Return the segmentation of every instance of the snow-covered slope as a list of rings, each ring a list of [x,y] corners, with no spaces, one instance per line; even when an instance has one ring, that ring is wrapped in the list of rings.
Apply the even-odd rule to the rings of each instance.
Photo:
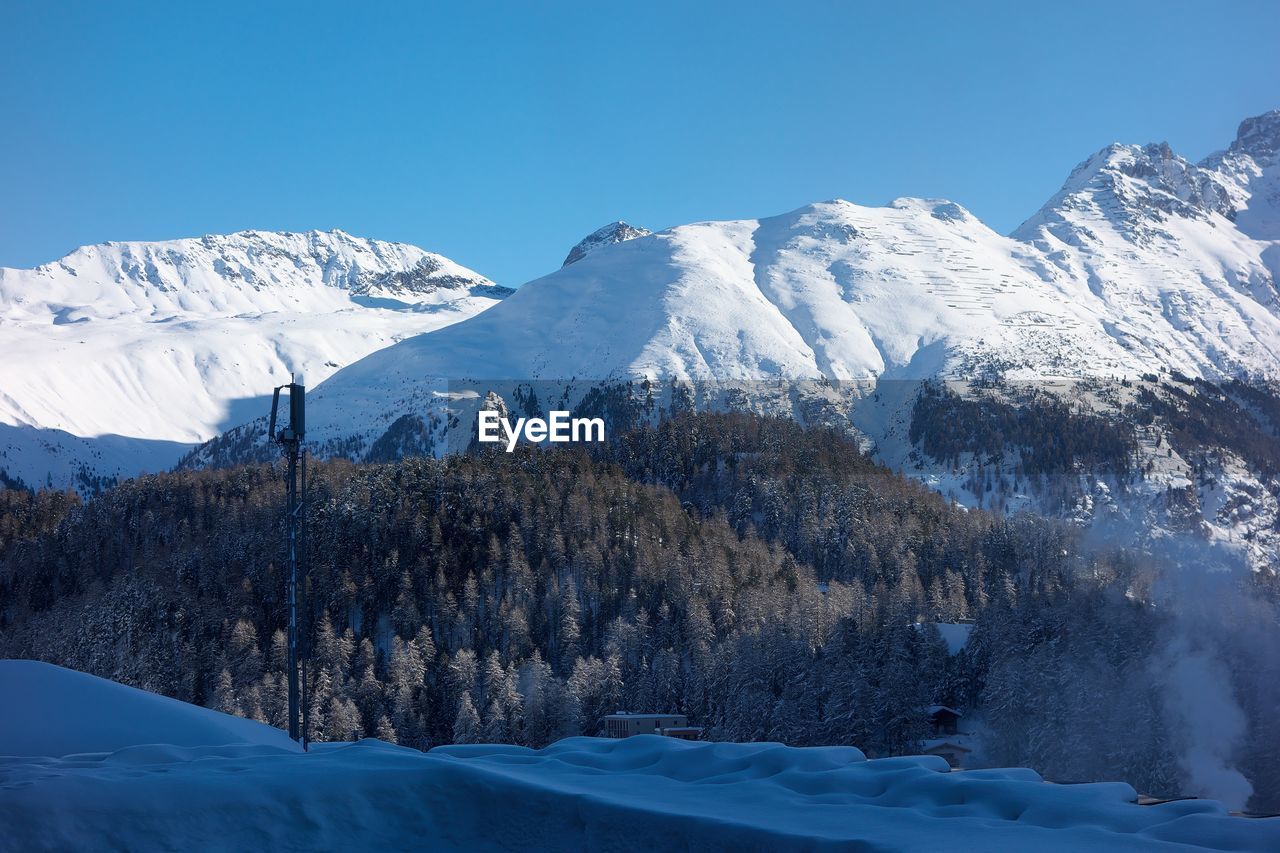
[[[499,745],[443,747],[424,753],[371,740],[350,744],[319,744],[303,755],[277,731],[284,744],[241,737],[244,727],[266,728],[55,667],[27,662],[0,662],[0,689],[7,700],[0,715],[0,850],[91,849],[396,849],[423,844],[439,850],[598,849],[989,851],[1275,850],[1280,844],[1280,820],[1231,817],[1219,803],[1201,799],[1140,807],[1134,789],[1123,783],[1050,785],[1029,769],[950,771],[942,758],[927,756],[869,760],[849,746],[793,748],[773,743],[693,743],[650,735],[618,740],[571,738],[541,750]],[[103,714],[134,730],[135,738],[101,735]],[[125,716],[135,709],[146,716],[132,723]],[[46,733],[46,720],[57,725],[59,737]],[[68,743],[85,749],[66,755]]]
[[[1097,317],[1041,278],[1024,245],[995,233],[950,201],[899,200],[885,208],[865,208],[837,199],[767,219],[690,224],[599,250],[566,268],[527,285],[499,309],[442,334],[410,340],[336,377],[328,393],[354,380],[364,384],[377,372],[394,371],[386,386],[395,389],[408,377],[506,377],[542,380],[660,376],[707,380],[791,378],[874,379],[883,375],[923,378],[973,358],[1013,360],[1021,370],[1072,375],[1140,369],[1142,362],[1117,345]]]
[[[169,467],[184,448],[263,411],[264,392],[295,374],[312,386],[349,363],[398,340],[462,320],[488,308],[510,292],[447,259],[412,246],[356,238],[339,231],[299,233],[250,232],[152,243],[111,243],[81,248],[59,261],[28,270],[0,269],[0,469],[33,484],[68,482],[64,472],[85,468],[93,477]]]

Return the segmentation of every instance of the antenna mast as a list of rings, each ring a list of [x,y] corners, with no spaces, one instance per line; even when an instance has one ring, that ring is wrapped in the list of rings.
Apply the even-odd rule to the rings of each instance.
[[[306,702],[300,691],[299,665],[301,661],[298,599],[299,595],[299,556],[305,494],[305,456],[301,448],[305,430],[305,387],[293,381],[274,389],[269,431],[272,440],[280,445],[287,459],[286,490],[286,544],[288,568],[287,596],[288,614],[288,660],[287,664],[288,710],[288,731],[291,738],[300,742],[305,750],[308,746],[307,717],[305,706],[300,717],[300,700]],[[288,391],[288,425],[277,431],[280,393],[283,389]],[[299,489],[299,460],[302,464],[303,488]]]

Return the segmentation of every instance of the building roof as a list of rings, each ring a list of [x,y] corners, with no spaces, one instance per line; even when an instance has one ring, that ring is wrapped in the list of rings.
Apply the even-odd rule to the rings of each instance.
[[[940,712],[946,712],[958,717],[962,717],[963,715],[960,711],[943,705],[935,705],[937,704],[928,706],[927,713],[932,716]]]
[[[970,748],[948,739],[935,739],[923,741],[923,752],[930,753],[937,751],[956,751],[968,753],[974,751]]]

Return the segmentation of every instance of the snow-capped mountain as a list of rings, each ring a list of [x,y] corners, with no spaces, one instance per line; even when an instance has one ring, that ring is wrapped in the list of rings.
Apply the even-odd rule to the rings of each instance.
[[[622,221],[615,221],[595,231],[582,240],[571,249],[562,266],[568,266],[580,260],[590,253],[600,248],[651,234],[647,229],[632,226]]]
[[[691,384],[697,406],[736,406],[849,426],[891,466],[910,471],[966,503],[989,505],[991,490],[972,485],[989,459],[936,464],[922,455],[911,415],[919,381],[1046,383],[1072,389],[1072,406],[1116,415],[1160,392],[1151,374],[1257,381],[1280,380],[1280,244],[1274,235],[1280,112],[1245,120],[1232,146],[1193,165],[1164,145],[1110,145],[1078,166],[1051,200],[1009,236],[996,233],[955,202],[905,198],[874,208],[835,199],[767,218],[689,224],[654,233],[613,222],[576,245],[562,268],[495,302],[507,292],[435,255],[341,235],[245,235],[168,244],[125,244],[81,250],[60,263],[0,277],[7,347],[24,355],[3,379],[7,420],[70,432],[22,431],[0,450],[0,468],[30,481],[53,469],[68,477],[91,456],[93,472],[170,465],[185,446],[235,422],[258,418],[203,447],[183,464],[198,465],[264,456],[261,391],[299,370],[312,388],[308,439],[315,452],[371,459],[465,447],[473,434],[477,408],[502,406],[519,413],[578,406],[605,388],[647,381],[658,407],[673,404],[672,381]],[[1145,480],[1120,500],[1120,484],[1091,476],[1055,496],[1052,511],[1088,521],[1105,513],[1157,530],[1195,516],[1200,534],[1247,549],[1254,564],[1280,556],[1276,492],[1256,465],[1223,447],[1212,463],[1171,448],[1159,424],[1146,424],[1135,439]],[[1009,495],[1005,505],[1048,512],[1043,500],[1031,493]],[[1137,382],[1099,395],[1091,383],[1114,378]],[[147,436],[150,457],[118,436]]]
[[[1047,205],[1009,237],[998,235],[957,203],[903,198],[879,209],[833,200],[765,219],[698,223],[594,248],[573,263],[520,289],[500,306],[469,321],[380,351],[334,376],[315,397],[311,426],[334,434],[377,429],[387,417],[429,410],[443,382],[471,379],[558,381],[671,377],[707,381],[790,379],[875,381],[998,374],[1008,379],[1131,377],[1165,368],[1204,377],[1280,377],[1280,306],[1276,286],[1277,243],[1246,234],[1235,222],[1244,190],[1212,160],[1198,167],[1174,155],[1167,146],[1112,146],[1085,161]],[[1232,160],[1244,175],[1244,151],[1272,150],[1277,123],[1272,116],[1243,123]],[[1276,188],[1259,165],[1248,186],[1251,199],[1270,198]]]
[[[1194,375],[1276,377],[1280,351],[1275,335],[1280,309],[1275,242],[1253,237],[1236,224],[1246,197],[1220,171],[1208,165],[1195,166],[1174,154],[1167,145],[1111,146],[1077,167],[1059,194],[1015,232],[1015,238],[1033,247],[1044,278],[1106,323],[1110,338],[1150,368],[1163,365]]]
[[[603,383],[686,381],[700,387],[701,405],[735,405],[850,424],[893,466],[907,468],[968,502],[963,471],[942,472],[921,459],[908,433],[915,383],[930,379],[1071,384],[1162,373],[1219,380],[1280,380],[1280,303],[1276,285],[1280,248],[1267,229],[1276,183],[1277,112],[1244,122],[1233,146],[1196,166],[1163,145],[1110,146],[1081,163],[1054,197],[1010,236],[997,234],[954,201],[901,199],[879,208],[832,200],[764,219],[695,223],[625,240],[608,239],[616,224],[592,235],[564,268],[523,287],[500,305],[468,321],[388,347],[335,374],[312,398],[309,427],[320,451],[372,458],[406,452],[442,452],[465,445],[489,391],[514,408],[573,407]],[[1280,546],[1262,533],[1278,511],[1260,474],[1227,453],[1211,494],[1200,496],[1205,536],[1248,539],[1256,557],[1269,560]],[[1141,438],[1149,475],[1141,501],[1160,503],[1170,491],[1193,490],[1206,469],[1172,452],[1153,428]],[[1091,517],[1107,505],[1131,521],[1169,508],[1118,504],[1108,494],[1077,494],[1081,504],[1056,510]],[[1086,392],[1072,404],[1118,412],[1135,401],[1133,390],[1104,396]],[[260,427],[260,423],[202,451],[195,461],[218,461]],[[1244,528],[1211,508],[1250,507]],[[1031,497],[1019,505],[1043,510]]]
[[[312,386],[341,368],[390,343],[465,319],[497,303],[511,291],[443,257],[409,245],[357,238],[339,231],[298,233],[250,232],[148,243],[112,243],[83,247],[59,260],[30,270],[0,269],[0,471],[32,484],[59,483],[168,468],[186,448],[263,411],[263,392],[295,375]]]

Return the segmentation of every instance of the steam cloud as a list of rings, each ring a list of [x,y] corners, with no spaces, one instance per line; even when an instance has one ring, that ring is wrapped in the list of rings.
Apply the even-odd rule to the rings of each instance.
[[[1154,660],[1155,676],[1163,687],[1167,718],[1175,724],[1174,736],[1180,764],[1187,777],[1186,794],[1219,800],[1231,810],[1243,810],[1254,792],[1253,784],[1236,766],[1243,749],[1247,748],[1248,721],[1231,680],[1232,666],[1238,664],[1241,638],[1232,631],[1248,621],[1245,615],[1251,608],[1241,584],[1250,572],[1241,559],[1212,544],[1186,537],[1167,541],[1161,552],[1167,568],[1155,590],[1158,602],[1171,612],[1173,633]]]

